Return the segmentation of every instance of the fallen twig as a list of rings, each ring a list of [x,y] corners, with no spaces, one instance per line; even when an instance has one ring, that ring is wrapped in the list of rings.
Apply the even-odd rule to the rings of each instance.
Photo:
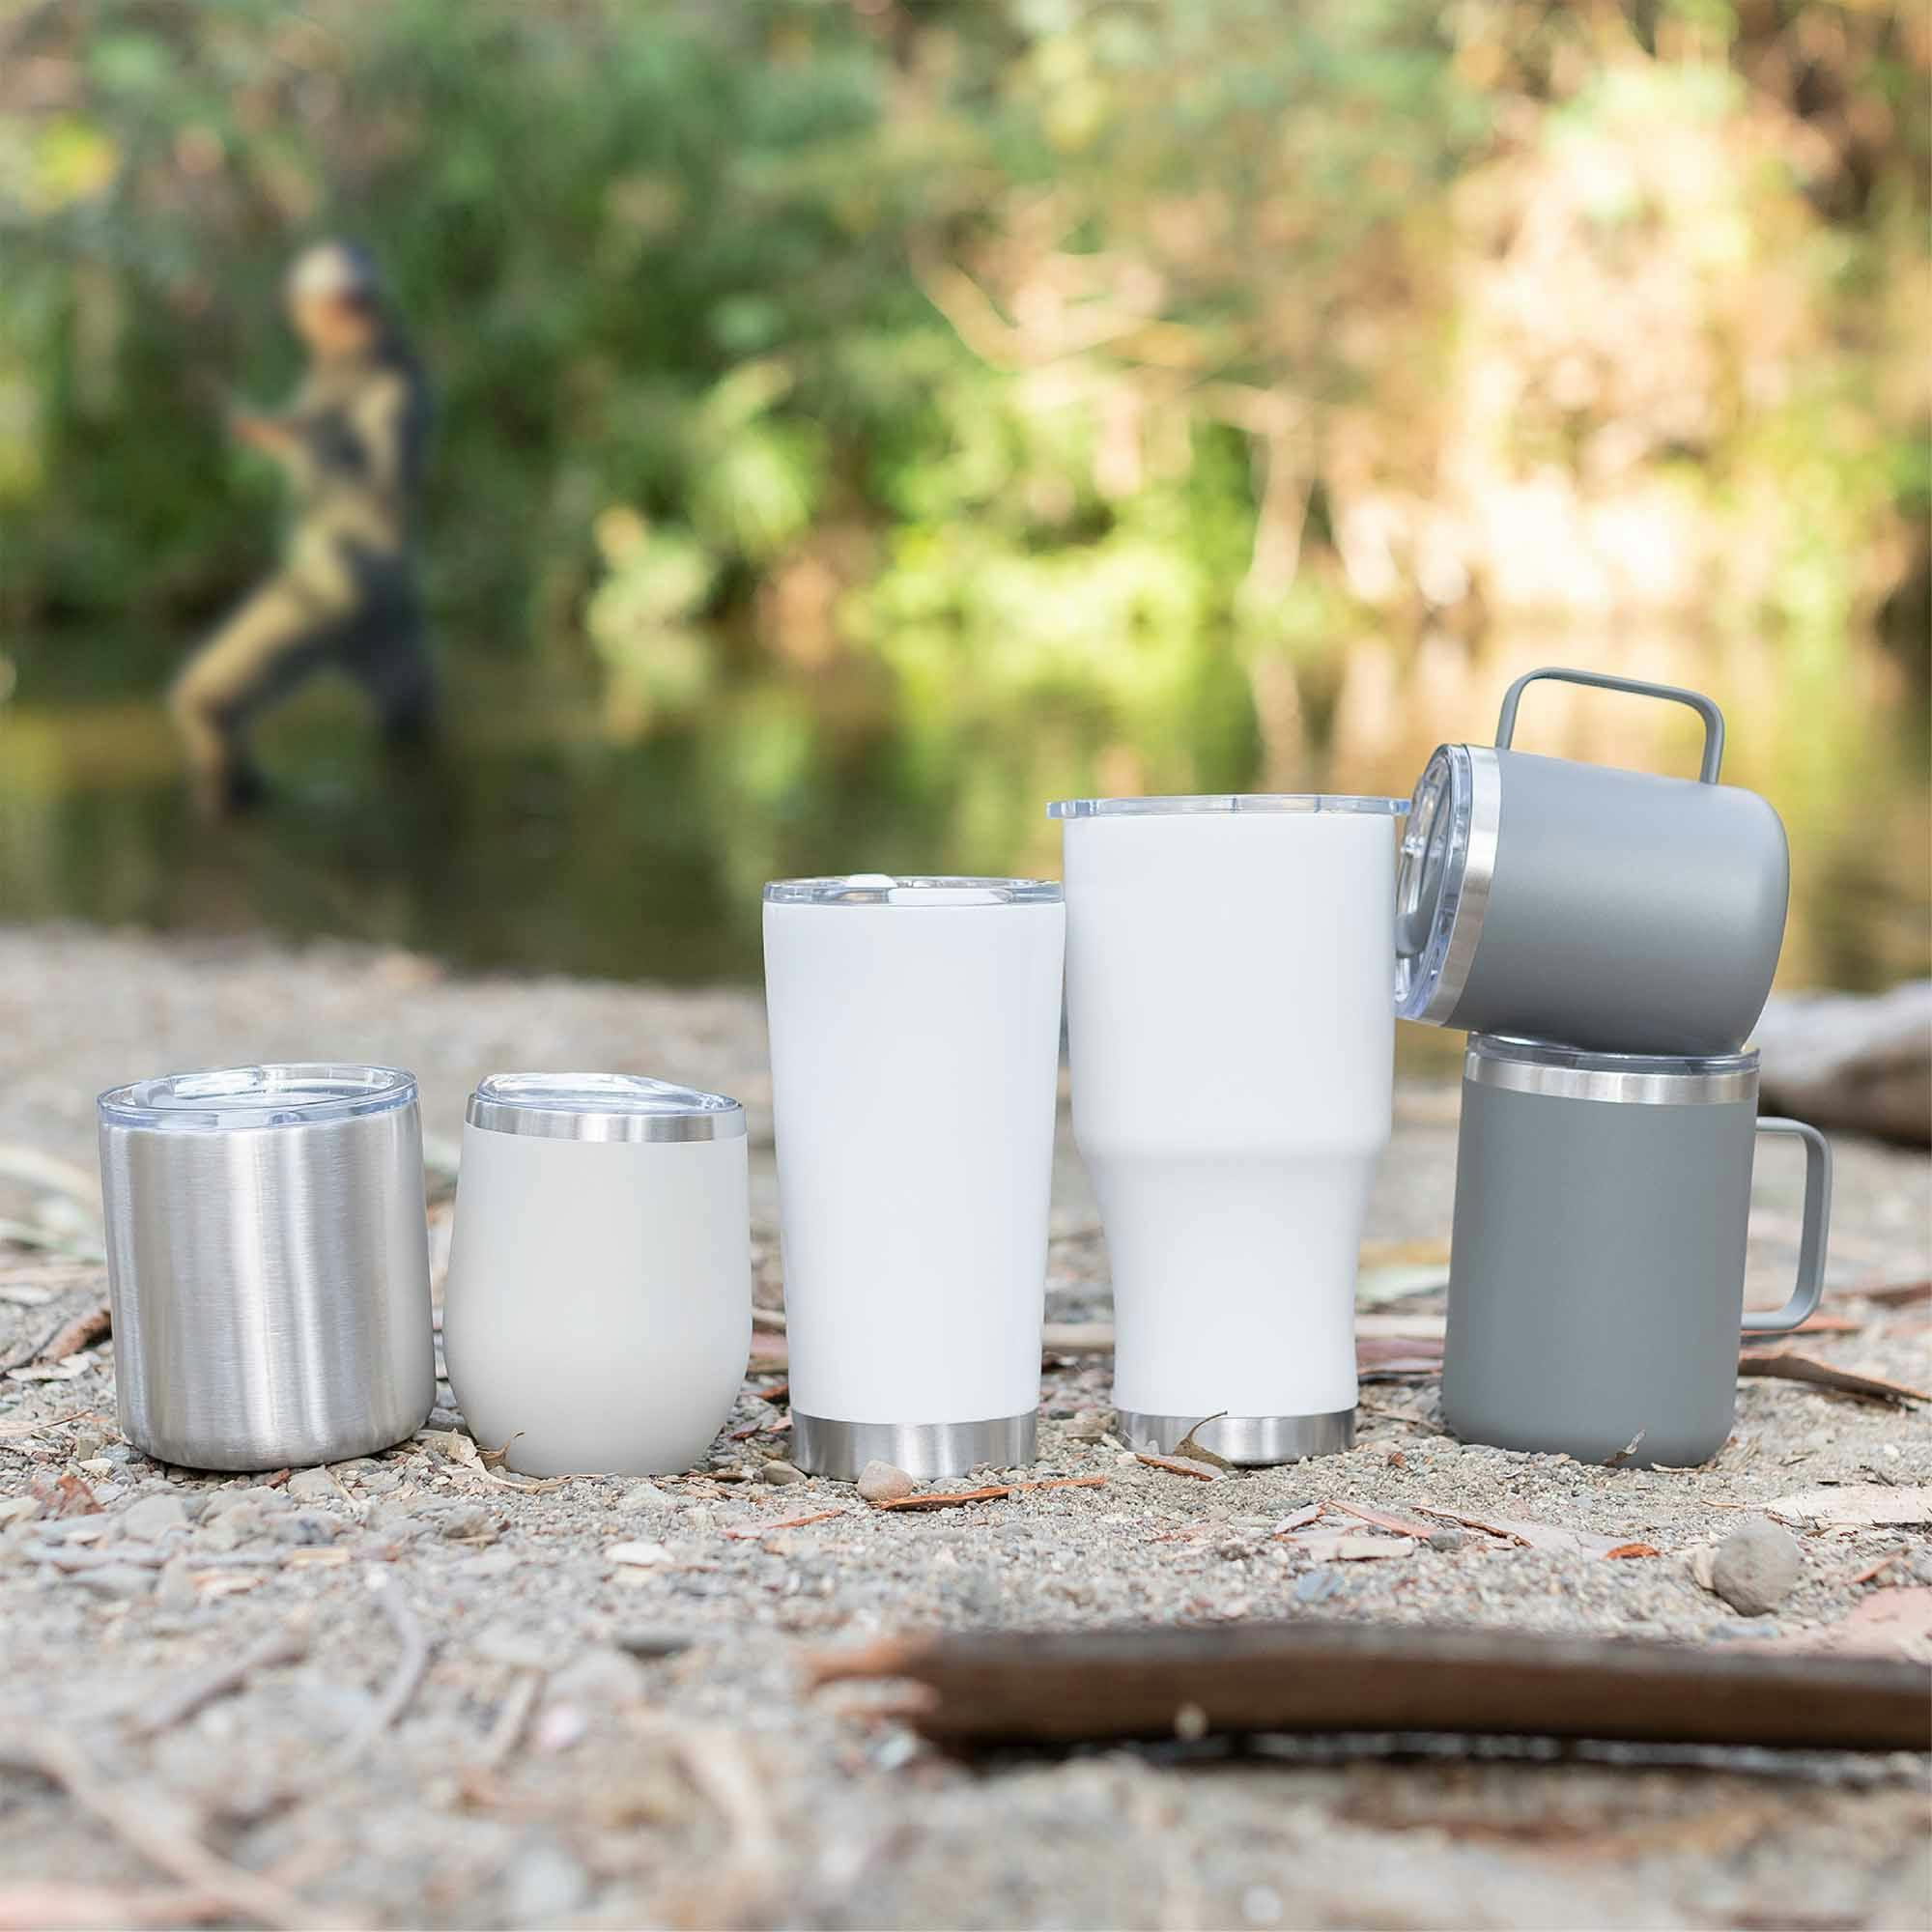
[[[39,1342],[18,1347],[0,1362],[0,1371],[29,1366],[43,1360],[58,1362],[103,1338],[111,1330],[111,1308],[104,1302],[58,1325]]]
[[[313,1932],[345,1924],[338,1913],[325,1919],[311,1916],[295,1896],[277,1885],[226,1861],[184,1827],[178,1807],[159,1805],[120,1784],[104,1781],[71,1739],[42,1725],[0,1735],[0,1761],[29,1770],[60,1787],[71,1800],[150,1861],[194,1892],[220,1900],[224,1915],[289,1932]]]
[[[963,1492],[915,1494],[877,1502],[871,1507],[882,1512],[929,1510],[967,1505],[980,1501],[998,1499],[1032,1492],[1102,1486],[1106,1480],[1104,1476],[1091,1476],[1020,1482],[1015,1484],[989,1486]]]
[[[308,1652],[308,1636],[305,1629],[294,1625],[272,1632],[267,1638],[229,1662],[220,1662],[180,1684],[171,1694],[163,1695],[146,1714],[130,1722],[129,1731],[134,1737],[150,1738],[191,1717],[211,1703],[242,1688],[257,1670],[298,1662]],[[109,1555],[126,1555],[111,1550]]]
[[[944,1633],[895,1639],[813,1659],[809,1671],[814,1686],[852,1678],[903,1677],[926,1688],[931,1700],[907,1716],[916,1730],[957,1747],[1026,1741],[1062,1744],[1175,1735],[1178,1714],[1187,1713],[1187,1734],[1271,1732],[1419,1732],[1864,1749],[1925,1749],[1932,1741],[1932,1668],[1904,1662],[1747,1654],[1660,1643],[1554,1638],[1515,1632],[1300,1623],[1198,1630],[1153,1627],[1094,1632]]]
[[[1783,1349],[1747,1351],[1740,1356],[1738,1375],[1774,1377],[1807,1382],[1841,1393],[1902,1405],[1932,1402],[1932,1392],[1842,1369],[1832,1364]]]
[[[1919,1301],[1932,1300],[1932,1279],[1919,1279],[1903,1282],[1880,1283],[1853,1288],[1849,1293],[1855,1296],[1888,1305],[1905,1305]]]
[[[398,1584],[378,1571],[370,1575],[370,1589],[398,1639],[399,1654],[395,1668],[374,1710],[330,1760],[329,1773],[336,1776],[353,1767],[380,1736],[397,1720],[416,1691],[428,1662],[430,1643]]]
[[[1436,1532],[1428,1523],[1396,1513],[1339,1499],[1330,1499],[1330,1506],[1392,1533],[1424,1541]]]
[[[36,1882],[0,1889],[0,1932],[83,1932],[106,1925],[125,1928],[172,1927],[230,1917],[230,1903],[218,1893],[182,1886],[125,1888]]]
[[[1214,1470],[1191,1462],[1144,1451],[1135,1451],[1136,1460],[1142,1464],[1174,1474],[1208,1481],[1219,1480]]]
[[[776,1531],[803,1526],[842,1517],[848,1513],[840,1510],[825,1510],[802,1516],[747,1526],[733,1526],[725,1528],[722,1533],[724,1537],[735,1540],[755,1539]]]
[[[478,1755],[478,1767],[484,1770],[497,1769],[516,1748],[542,1689],[545,1672],[535,1668],[525,1668],[517,1673]]]

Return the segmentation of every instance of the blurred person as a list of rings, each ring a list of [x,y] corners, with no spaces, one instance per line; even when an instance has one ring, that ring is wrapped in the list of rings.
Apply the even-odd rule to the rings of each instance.
[[[193,654],[173,687],[169,702],[185,747],[196,803],[214,817],[258,803],[266,789],[245,743],[250,724],[320,669],[339,668],[368,692],[386,742],[404,748],[426,742],[434,721],[435,681],[424,637],[416,577],[413,524],[430,414],[427,384],[368,257],[351,244],[333,241],[312,246],[295,260],[285,284],[289,320],[308,355],[309,369],[287,411],[277,414],[237,412],[231,433],[282,467],[295,503],[281,564]]]

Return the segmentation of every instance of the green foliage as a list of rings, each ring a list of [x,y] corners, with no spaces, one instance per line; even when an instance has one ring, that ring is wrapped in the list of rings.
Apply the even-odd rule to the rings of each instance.
[[[1589,531],[1633,528],[1667,498],[1693,535],[1671,622],[1776,633],[1801,662],[1828,664],[1923,557],[1924,395],[1905,371],[1923,317],[1923,39],[1891,11],[1680,3],[1636,14],[1407,0],[980,1],[863,8],[800,0],[479,0],[66,4],[22,13],[0,57],[0,599],[18,632],[117,624],[130,681],[152,687],[193,629],[257,569],[271,545],[272,481],[223,447],[211,384],[268,397],[296,372],[274,311],[281,267],[304,239],[347,231],[380,259],[440,386],[441,412],[426,545],[440,627],[465,649],[577,667],[627,737],[678,725],[758,664],[855,705],[977,824],[968,768],[1024,785],[1130,756],[1134,782],[1212,787],[1312,772],[1353,642],[1446,635],[1467,654],[1544,612],[1511,586],[1527,492],[1577,549],[1572,579],[1606,569]],[[812,756],[810,728],[747,754],[748,784],[781,791]],[[1773,514],[1777,555],[1713,571]]]

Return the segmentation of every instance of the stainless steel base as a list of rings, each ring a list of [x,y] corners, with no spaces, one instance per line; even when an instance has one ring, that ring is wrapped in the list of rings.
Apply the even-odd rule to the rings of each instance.
[[[870,1460],[892,1463],[917,1478],[956,1477],[981,1465],[1009,1469],[1035,1461],[1037,1425],[1035,1412],[967,1422],[917,1424],[851,1422],[811,1416],[793,1408],[790,1460],[802,1470],[844,1481],[854,1481]]]
[[[1354,1439],[1354,1409],[1302,1415],[1223,1416],[1204,1424],[1199,1416],[1179,1416],[1121,1410],[1116,1412],[1122,1437],[1138,1450],[1151,1444],[1157,1453],[1168,1453],[1193,1430],[1195,1442],[1236,1464],[1253,1466],[1279,1464],[1350,1449]]]

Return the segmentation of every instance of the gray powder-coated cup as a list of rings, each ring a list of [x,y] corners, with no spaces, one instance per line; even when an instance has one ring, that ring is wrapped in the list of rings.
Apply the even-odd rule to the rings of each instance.
[[[1579,670],[1544,668],[1518,680],[1505,695],[1494,746],[1442,745],[1433,756],[1411,802],[1397,882],[1397,1014],[1433,1025],[1557,1040],[1608,1051],[1683,1055],[1732,1052],[1747,1039],[1767,999],[1781,945],[1788,891],[1788,852],[1776,811],[1756,793],[1719,783],[1724,729],[1717,705],[1696,693]],[[1689,705],[1705,724],[1703,767],[1696,781],[1523,753],[1510,749],[1520,694],[1536,679],[1552,679],[1648,696]]]
[[[1443,1389],[1444,1417],[1458,1437],[1510,1449],[1570,1455],[1580,1462],[1690,1466],[1713,1458],[1732,1430],[1740,1333],[1782,1333],[1804,1321],[1820,1300],[1831,1187],[1830,1147],[1813,1126],[1756,1116],[1757,1053],[1691,1059],[1599,1054],[1495,1037],[1475,1037],[1464,1063]],[[1742,1314],[1754,1138],[1763,1132],[1801,1138],[1807,1156],[1798,1283],[1786,1307],[1770,1315]]]

